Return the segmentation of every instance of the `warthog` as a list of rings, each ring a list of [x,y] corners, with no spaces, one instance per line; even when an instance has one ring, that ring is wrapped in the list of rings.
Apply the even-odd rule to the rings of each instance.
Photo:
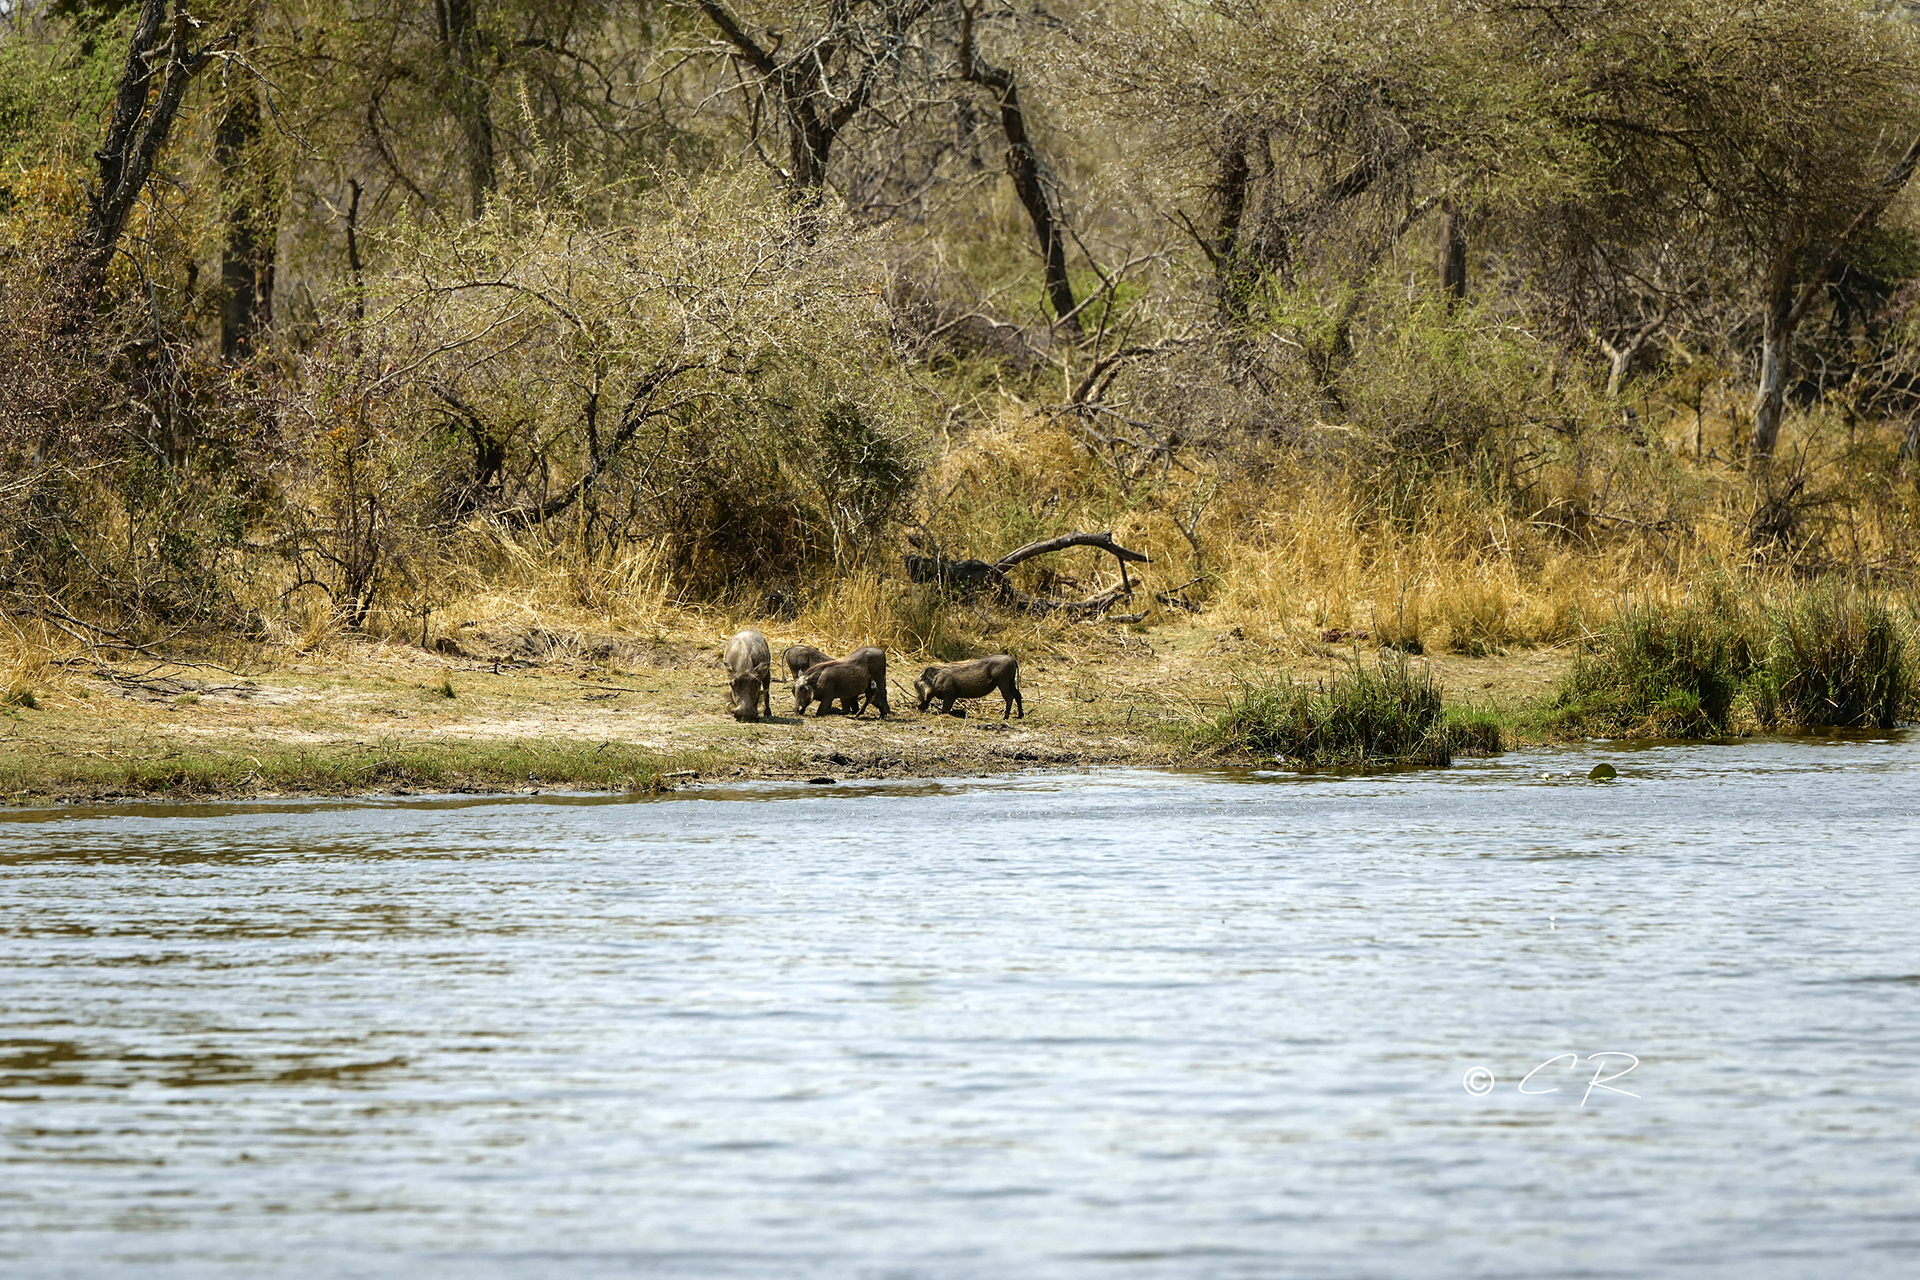
[[[927,667],[914,685],[920,709],[923,713],[934,699],[940,700],[942,714],[964,715],[964,711],[954,711],[956,700],[982,697],[998,689],[1005,700],[1002,720],[1006,720],[1016,705],[1024,719],[1024,702],[1017,684],[1018,660],[1008,655],[996,655],[983,658]]]
[[[806,706],[798,687],[798,680],[808,668],[835,660],[827,653],[811,645],[800,644],[789,647],[783,651],[782,659],[790,673],[790,680],[794,682],[794,709],[797,714],[804,714]]]
[[[729,671],[733,703],[732,712],[737,721],[756,722],[762,714],[771,718],[770,647],[764,635],[754,630],[742,630],[729,639],[722,661]]]
[[[790,679],[797,680],[809,667],[836,660],[828,654],[814,646],[802,644],[788,647],[783,653],[782,658],[790,673]]]
[[[837,701],[846,714],[857,716],[863,711],[872,679],[866,664],[849,659],[823,663],[810,667],[795,683],[795,706],[803,713],[806,706],[816,699],[821,703],[815,717],[827,715]]]
[[[870,678],[867,700],[868,704],[877,707],[883,717],[890,714],[890,705],[887,686],[886,652],[883,648],[868,646],[856,649],[846,660],[852,662],[861,662],[866,665]]]

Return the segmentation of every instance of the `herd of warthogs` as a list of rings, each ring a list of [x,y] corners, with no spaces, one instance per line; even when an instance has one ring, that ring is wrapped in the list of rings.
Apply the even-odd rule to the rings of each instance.
[[[889,714],[885,649],[864,646],[840,661],[810,644],[789,646],[781,655],[792,682],[795,713],[803,715],[808,706],[818,703],[816,718],[837,707],[845,715],[860,716],[868,706],[877,707],[883,717]],[[1024,702],[1018,684],[1018,660],[1005,654],[927,667],[913,685],[922,713],[937,699],[943,714],[965,715],[954,707],[958,700],[976,698],[998,691],[1005,701],[1003,721],[1017,708],[1024,719]],[[772,716],[772,662],[770,644],[761,632],[744,629],[729,640],[722,659],[729,673],[734,718],[750,722]]]

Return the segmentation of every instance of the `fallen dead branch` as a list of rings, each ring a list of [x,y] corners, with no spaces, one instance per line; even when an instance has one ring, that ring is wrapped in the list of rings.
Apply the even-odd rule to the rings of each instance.
[[[1149,555],[1117,544],[1111,532],[1091,533],[1075,531],[1021,546],[991,563],[979,559],[951,560],[941,556],[906,555],[905,565],[911,580],[955,587],[970,594],[986,589],[1004,604],[1020,612],[1041,615],[1059,612],[1076,619],[1101,617],[1119,603],[1133,599],[1134,585],[1126,567],[1130,563],[1150,563]],[[1079,546],[1093,547],[1113,554],[1119,566],[1121,584],[1082,600],[1074,601],[1022,592],[1012,584],[1007,571],[1030,558]]]

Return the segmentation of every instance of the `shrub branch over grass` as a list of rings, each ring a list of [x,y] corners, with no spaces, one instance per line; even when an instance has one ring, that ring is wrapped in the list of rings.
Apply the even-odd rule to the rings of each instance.
[[[1404,658],[1382,662],[1377,670],[1361,667],[1328,683],[1307,686],[1293,683],[1284,673],[1247,681],[1224,709],[1188,729],[1189,747],[1222,755],[1275,759],[1306,768],[1322,768],[1408,764],[1447,767],[1453,758],[1456,731],[1447,721],[1440,691],[1429,670],[1415,674]],[[1484,746],[1484,734],[1473,739]]]

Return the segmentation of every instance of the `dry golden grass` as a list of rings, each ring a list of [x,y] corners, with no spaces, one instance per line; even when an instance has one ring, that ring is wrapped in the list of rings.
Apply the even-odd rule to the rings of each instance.
[[[1790,592],[1809,562],[1755,547],[1749,532],[1761,490],[1760,469],[1723,463],[1713,451],[1739,435],[1737,419],[1679,415],[1663,426],[1649,418],[1653,447],[1640,447],[1622,431],[1591,429],[1587,442],[1531,464],[1524,501],[1454,474],[1429,481],[1414,512],[1389,514],[1329,454],[1246,441],[1211,455],[1193,449],[1146,467],[1104,454],[1067,417],[1049,418],[1008,400],[996,418],[950,438],[930,469],[917,524],[926,552],[992,559],[1025,542],[1072,529],[1105,530],[1153,558],[1133,575],[1144,591],[1129,608],[1156,626],[1188,616],[1154,601],[1154,593],[1181,589],[1204,608],[1200,626],[1238,635],[1281,662],[1323,653],[1330,633],[1432,654],[1486,655],[1565,645],[1612,623],[1626,602],[1659,607],[1685,602],[1710,584],[1764,598]],[[754,625],[781,645],[802,639],[836,652],[876,643],[899,655],[900,665],[993,652],[1072,651],[1097,629],[955,601],[903,578],[895,545],[860,570],[786,588],[786,610],[748,573],[732,599],[682,599],[660,559],[642,544],[607,555],[572,536],[475,525],[397,561],[365,634],[408,646],[455,634],[463,622],[706,642]],[[1862,431],[1814,416],[1793,423],[1774,476],[1799,468],[1826,542],[1865,566],[1906,564],[1917,538],[1912,481],[1875,490],[1857,478]],[[341,658],[345,635],[336,603],[265,560],[242,566],[229,584],[239,604],[260,621],[256,638],[223,657],[256,668]],[[1069,599],[1093,595],[1119,581],[1114,559],[1090,548],[1030,560],[1015,572],[1022,588]],[[0,697],[62,678],[51,658],[77,649],[68,637],[16,628],[0,637]],[[1883,574],[1868,585],[1897,591],[1902,579]]]
[[[1329,631],[1358,632],[1397,647],[1473,655],[1568,643],[1608,623],[1627,600],[1660,607],[1686,601],[1708,582],[1730,582],[1753,594],[1788,590],[1812,568],[1845,569],[1831,561],[1842,552],[1857,566],[1899,566],[1913,555],[1914,521],[1897,494],[1866,495],[1858,481],[1859,439],[1837,446],[1830,423],[1803,418],[1767,476],[1774,482],[1797,470],[1804,493],[1827,495],[1806,505],[1807,519],[1828,522],[1792,553],[1751,538],[1762,472],[1690,455],[1697,442],[1737,437],[1738,421],[1701,426],[1689,411],[1644,447],[1621,432],[1592,432],[1594,439],[1534,468],[1524,498],[1496,497],[1462,477],[1433,481],[1413,517],[1389,515],[1325,461],[1306,461],[1300,451],[1251,444],[1212,460],[1194,453],[1141,479],[1105,462],[1067,420],[1010,412],[949,448],[929,487],[938,496],[929,519],[945,555],[992,557],[1028,540],[1072,528],[1113,529],[1121,543],[1150,553],[1154,563],[1138,575],[1151,590],[1167,590],[1200,576],[1209,625],[1235,627],[1279,647],[1310,647]],[[1026,587],[1089,595],[1118,581],[1111,557],[1078,551],[1022,567]]]

